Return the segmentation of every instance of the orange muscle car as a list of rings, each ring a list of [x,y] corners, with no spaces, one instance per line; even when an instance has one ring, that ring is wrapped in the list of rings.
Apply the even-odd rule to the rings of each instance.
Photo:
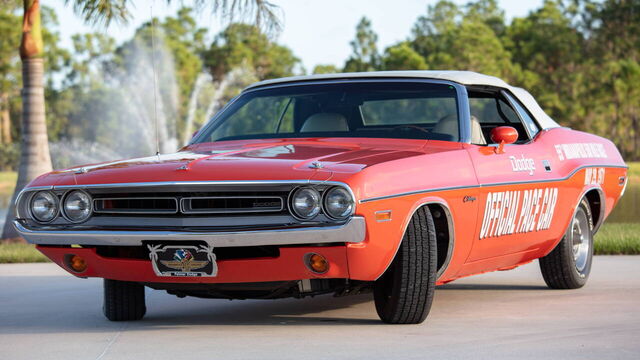
[[[339,74],[286,78],[259,82],[244,90],[195,135],[191,142],[176,153],[55,171],[41,176],[25,187],[17,201],[16,229],[44,254],[76,277],[104,277],[104,313],[109,320],[138,320],[146,314],[144,287],[162,290],[174,295],[232,299],[298,297],[327,293],[343,295],[372,291],[379,317],[387,323],[421,323],[429,312],[436,286],[469,275],[514,268],[538,258],[544,279],[551,288],[574,289],[584,285],[591,270],[594,235],[620,199],[627,184],[627,167],[615,146],[606,139],[560,126],[542,111],[528,91],[508,85],[500,79],[471,72],[451,71],[409,71]]]

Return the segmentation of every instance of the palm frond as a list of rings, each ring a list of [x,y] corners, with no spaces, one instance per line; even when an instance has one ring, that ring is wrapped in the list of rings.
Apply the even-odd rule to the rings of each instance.
[[[267,0],[192,0],[196,10],[201,11],[208,9],[215,15],[219,15],[226,22],[234,22],[239,21],[253,23],[266,33],[272,35],[279,33],[282,28],[283,13],[279,7]],[[130,5],[133,6],[133,1],[129,0],[65,0],[65,4],[72,4],[75,12],[87,22],[93,24],[101,24],[107,27],[113,22],[125,24],[131,19]],[[164,0],[170,4],[176,0]]]
[[[107,27],[114,21],[118,23],[125,24],[131,19],[131,14],[129,10],[130,0],[65,0],[65,4],[73,3],[73,9],[78,15],[83,17],[86,22],[93,24],[101,24]]]
[[[196,10],[201,11],[207,8],[211,10],[213,14],[220,15],[224,21],[231,22],[239,21],[253,23],[266,33],[273,36],[282,30],[282,22],[283,14],[280,8],[276,5],[267,0],[193,0]],[[171,0],[166,1],[171,2]]]
[[[220,15],[224,22],[234,22],[239,21],[253,23],[266,33],[270,35],[275,35],[281,31],[283,14],[279,7],[267,0],[192,0],[196,11],[202,11],[208,8],[215,15]],[[65,4],[72,4],[75,12],[84,18],[86,22],[93,24],[101,24],[107,27],[113,22],[125,24],[131,19],[130,5],[133,6],[133,1],[129,0],[65,0]],[[170,4],[173,0],[164,0]]]

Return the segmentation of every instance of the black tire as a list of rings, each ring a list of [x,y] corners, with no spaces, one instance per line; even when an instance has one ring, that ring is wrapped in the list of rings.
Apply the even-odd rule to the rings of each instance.
[[[425,206],[416,211],[408,226],[397,254],[387,271],[374,284],[374,297],[377,313],[382,321],[392,324],[419,324],[425,320],[430,310],[434,295],[437,267],[437,255],[435,226],[429,209]]]
[[[583,199],[577,209],[563,238],[553,251],[544,257],[539,259],[540,268],[545,282],[550,288],[557,289],[575,289],[583,287],[587,282],[591,269],[593,253],[593,220],[590,207],[586,199]],[[589,249],[581,249],[582,244],[587,244]],[[577,233],[576,226],[582,229]],[[579,251],[575,253],[576,245]]]
[[[146,312],[145,297],[145,291],[144,286],[137,283],[104,279],[104,298],[103,311],[105,316],[111,321],[130,321],[142,319]]]

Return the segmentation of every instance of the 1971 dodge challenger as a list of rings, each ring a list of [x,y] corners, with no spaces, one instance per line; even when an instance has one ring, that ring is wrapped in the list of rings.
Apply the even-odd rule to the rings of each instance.
[[[334,293],[338,296],[372,291],[378,316],[387,323],[421,323],[430,311],[435,287],[468,275],[514,268],[537,258],[546,284],[557,290],[583,287],[592,267],[593,237],[626,189],[628,169],[613,143],[606,139],[560,126],[544,112],[529,93],[493,77],[470,72],[448,71],[410,71],[320,75],[263,81],[245,89],[196,134],[190,143],[176,153],[80,167],[44,174],[29,184],[17,199],[16,229],[45,255],[75,276],[104,278],[104,313],[109,320],[137,320],[145,315],[145,286],[175,295],[232,299],[268,299]]]

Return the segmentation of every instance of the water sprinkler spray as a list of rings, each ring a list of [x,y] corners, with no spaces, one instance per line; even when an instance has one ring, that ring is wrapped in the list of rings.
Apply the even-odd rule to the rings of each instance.
[[[154,92],[154,120],[155,128],[156,152],[156,156],[158,156],[158,162],[159,160],[160,149],[159,130],[157,110],[157,91],[158,91],[156,75],[155,50],[155,27],[153,13],[153,1],[150,5],[151,21],[151,36],[152,54],[151,58],[152,64]]]

